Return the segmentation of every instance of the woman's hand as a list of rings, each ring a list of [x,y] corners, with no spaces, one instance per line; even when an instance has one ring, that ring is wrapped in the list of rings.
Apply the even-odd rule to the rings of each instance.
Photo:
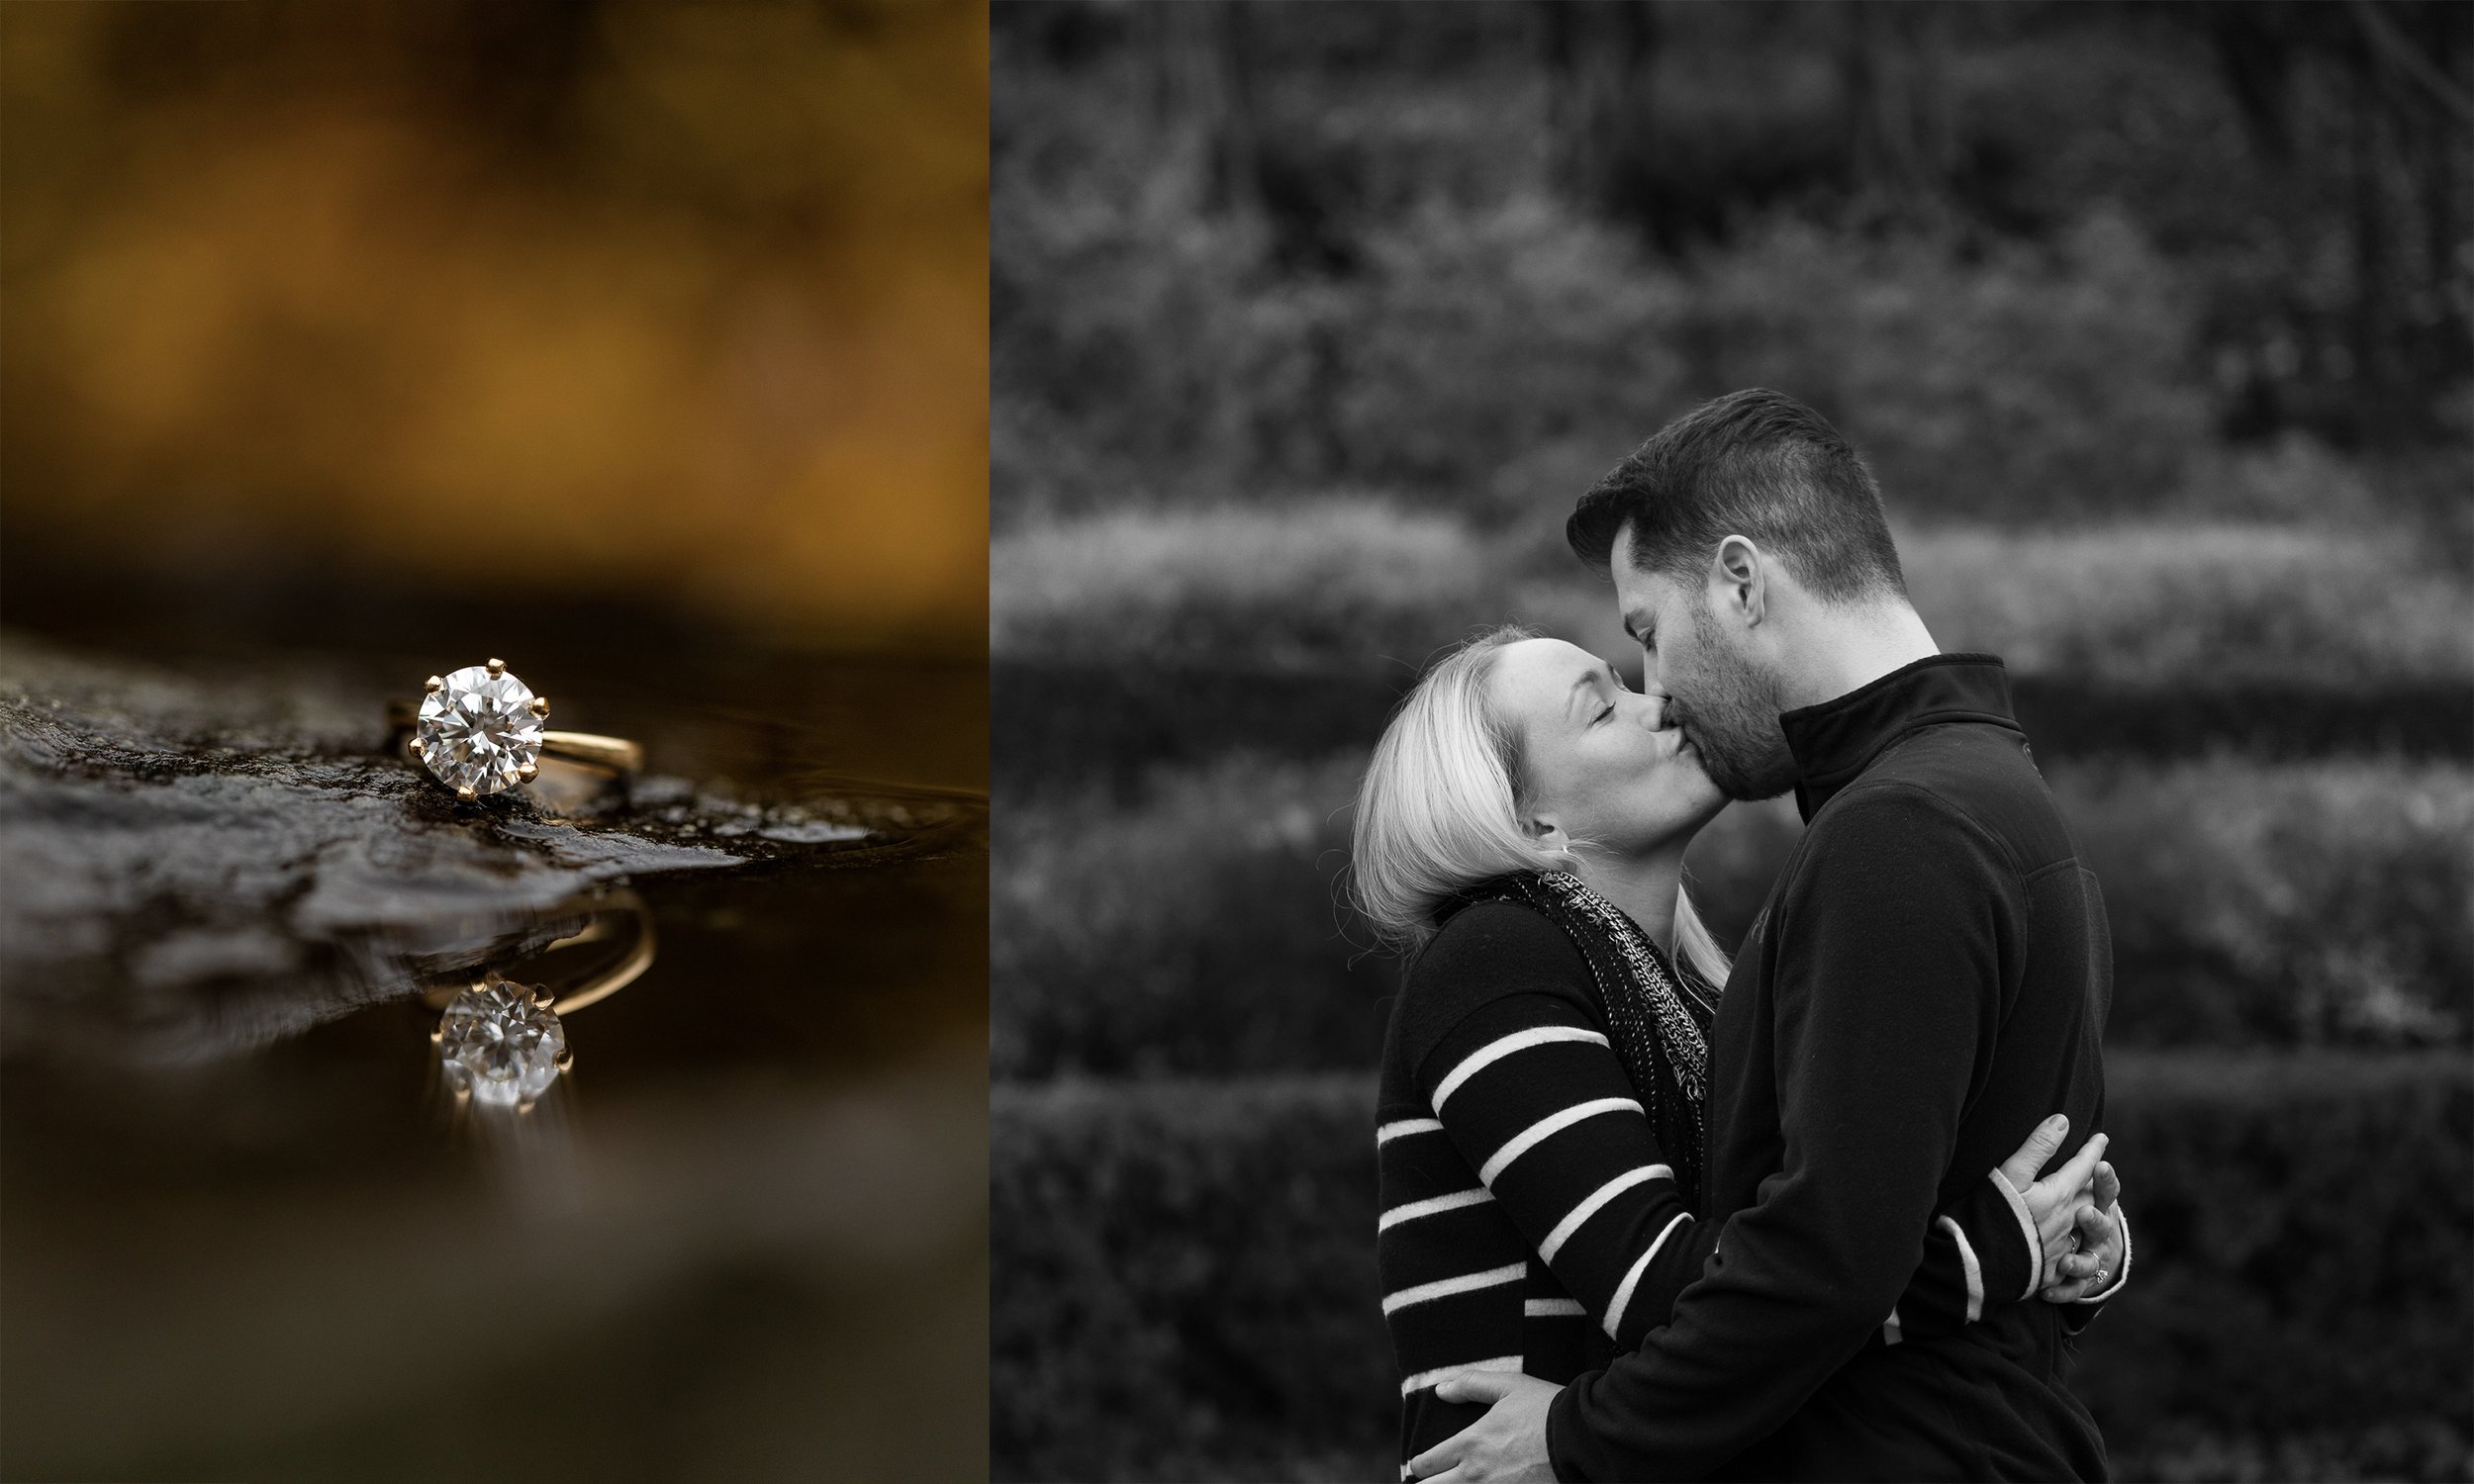
[[[2058,1148],[2070,1129],[2067,1117],[2056,1113],[2038,1127],[2016,1153],[1998,1166],[2000,1173],[2021,1195],[2042,1244],[2040,1258],[2041,1288],[2061,1281],[2064,1259],[2079,1252],[2082,1212],[2095,1219],[2092,1235],[2100,1228],[2112,1228],[2114,1243],[2119,1244],[2118,1223],[2113,1221],[2111,1200],[2098,1203],[2097,1176],[2109,1136],[2100,1133],[2090,1138],[2070,1159],[2044,1180],[2036,1179],[2036,1171]],[[2097,1262],[2080,1263],[2080,1275],[2093,1274]],[[2110,1269],[2120,1268],[2118,1249]]]
[[[2105,1289],[2122,1271],[2127,1254],[2127,1243],[2119,1209],[2120,1182],[2111,1164],[2100,1161],[2096,1168],[2091,1203],[2079,1209],[2076,1218],[2077,1251],[2061,1257],[2053,1264],[2054,1280],[2040,1291],[2047,1302],[2069,1303]]]

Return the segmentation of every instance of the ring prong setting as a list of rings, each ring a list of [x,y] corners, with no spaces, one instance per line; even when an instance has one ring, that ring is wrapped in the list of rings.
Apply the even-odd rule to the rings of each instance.
[[[529,708],[533,716],[545,718],[549,711],[549,702],[547,696],[537,696],[529,702]]]
[[[501,659],[493,657],[487,660],[485,668],[490,677],[496,678],[504,674],[507,664]]]
[[[528,764],[519,770],[517,775],[520,782],[525,784],[531,784],[538,776],[538,765]]]
[[[456,793],[459,800],[467,802],[474,801],[477,796],[474,788],[470,784],[457,787]]]
[[[425,694],[434,695],[445,688],[442,676],[432,675],[425,683]]]

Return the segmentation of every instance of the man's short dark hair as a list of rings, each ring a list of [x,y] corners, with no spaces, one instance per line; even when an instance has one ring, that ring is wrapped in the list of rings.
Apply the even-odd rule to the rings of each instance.
[[[1829,601],[1905,594],[1903,578],[1875,481],[1852,445],[1815,411],[1774,390],[1749,389],[1717,398],[1662,428],[1580,498],[1567,524],[1568,542],[1592,567],[1607,568],[1618,532],[1631,524],[1635,567],[1697,582],[1726,536],[1740,533],[1785,562],[1799,583]]]

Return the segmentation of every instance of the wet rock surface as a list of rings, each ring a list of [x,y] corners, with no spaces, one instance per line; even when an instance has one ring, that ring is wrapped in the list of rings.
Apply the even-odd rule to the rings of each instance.
[[[435,977],[518,957],[573,929],[561,908],[615,882],[680,875],[866,868],[966,848],[984,830],[985,806],[965,793],[891,788],[806,793],[796,800],[743,798],[673,777],[645,776],[624,788],[547,768],[541,785],[465,804],[390,752],[383,697],[358,694],[312,671],[206,677],[84,657],[13,636],[0,649],[0,1038],[12,1059],[51,1052],[183,1062],[260,1045],[364,1006],[411,997]]]

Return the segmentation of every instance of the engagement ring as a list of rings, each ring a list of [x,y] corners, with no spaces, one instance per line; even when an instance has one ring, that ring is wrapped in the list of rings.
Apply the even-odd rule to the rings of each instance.
[[[398,701],[390,705],[390,723],[411,733],[404,744],[407,755],[465,802],[536,780],[540,758],[550,757],[622,780],[640,770],[643,750],[637,743],[617,737],[544,729],[550,703],[507,670],[504,660],[492,658],[485,665],[468,667],[427,680],[425,697],[418,703]]]

